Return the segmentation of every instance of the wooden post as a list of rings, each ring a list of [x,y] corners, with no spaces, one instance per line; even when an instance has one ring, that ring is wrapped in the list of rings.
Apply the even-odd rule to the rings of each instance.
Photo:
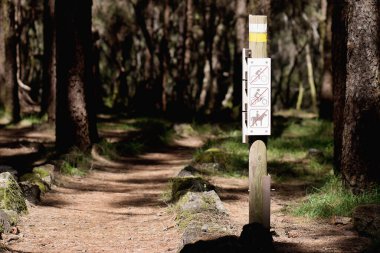
[[[267,175],[267,161],[266,136],[250,136],[249,146],[251,144],[249,155],[249,223],[257,222],[269,229],[270,227],[270,176]],[[267,58],[267,16],[257,16],[249,15],[249,50],[250,48],[252,58]]]

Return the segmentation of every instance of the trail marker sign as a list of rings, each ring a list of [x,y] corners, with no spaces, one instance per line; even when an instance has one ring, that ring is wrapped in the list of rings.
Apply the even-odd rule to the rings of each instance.
[[[250,50],[244,49],[243,52],[243,123],[243,143],[246,136],[253,135],[265,136],[271,134],[271,58],[250,58]]]
[[[247,135],[270,135],[271,133],[271,87],[271,58],[249,58],[248,61],[248,115],[247,129],[248,131]]]

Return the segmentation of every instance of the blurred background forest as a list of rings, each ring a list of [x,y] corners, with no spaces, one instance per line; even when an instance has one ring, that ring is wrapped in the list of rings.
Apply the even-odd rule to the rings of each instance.
[[[210,119],[219,120],[240,119],[241,91],[240,85],[241,73],[241,52],[248,38],[247,13],[269,14],[269,55],[272,59],[272,105],[275,112],[285,109],[306,110],[315,113],[319,113],[324,118],[332,118],[331,57],[331,9],[326,0],[266,1],[235,1],[197,0],[175,1],[168,0],[156,1],[143,0],[133,1],[112,0],[106,1],[94,0],[92,8],[92,86],[94,93],[96,112],[118,112],[129,116],[140,115],[159,115],[178,120]],[[17,0],[15,4],[15,42],[17,46],[17,76],[19,87],[19,102],[22,116],[48,114],[49,120],[54,120],[54,109],[49,110],[49,102],[53,101],[49,86],[49,63],[50,51],[44,44],[50,45],[49,34],[52,30],[53,22],[51,10],[51,1],[31,1]],[[3,94],[2,104],[6,101]],[[4,86],[4,82],[0,81],[0,86]]]
[[[165,165],[152,151],[166,152],[191,159],[191,166],[206,167],[212,164],[211,172],[205,176],[221,181],[227,192],[235,195],[230,207],[242,212],[241,205],[246,203],[249,145],[241,144],[242,90],[242,49],[248,47],[248,14],[268,16],[268,55],[272,60],[272,135],[267,139],[268,170],[278,191],[273,197],[283,206],[278,214],[323,218],[339,216],[351,216],[358,205],[380,203],[379,151],[375,148],[380,142],[380,83],[379,0],[336,1],[330,0],[159,0],[0,0],[0,172],[3,164],[26,180],[25,174],[40,184],[39,166],[50,165],[60,174],[91,178],[105,170],[117,171],[117,177],[128,177],[121,187],[131,187],[142,197],[135,202],[137,210],[147,204],[158,207],[162,201],[159,197],[168,185],[176,168]],[[159,192],[147,200],[145,193],[135,186],[144,186],[144,182]],[[310,253],[316,249],[314,236],[306,223],[306,230],[299,233],[310,237]],[[153,181],[149,178],[158,165],[170,168],[165,175],[158,171]],[[130,169],[134,165],[132,159],[142,163],[130,182]],[[240,189],[227,187],[239,179]],[[378,204],[370,213],[378,220]],[[245,214],[240,214],[236,223],[243,225]],[[111,184],[99,176],[106,191]],[[284,220],[280,215],[276,225],[282,225]],[[86,180],[79,180],[87,192]],[[127,201],[116,206],[128,207]],[[285,231],[283,237],[292,238]]]

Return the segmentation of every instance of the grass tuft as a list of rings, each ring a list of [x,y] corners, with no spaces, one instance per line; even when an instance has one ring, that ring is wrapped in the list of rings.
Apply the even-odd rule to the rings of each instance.
[[[73,148],[70,152],[62,156],[61,159],[59,167],[61,173],[65,175],[74,176],[79,176],[81,177],[86,175],[92,168],[92,162],[91,157],[88,153],[83,152],[77,148]]]
[[[356,206],[364,204],[380,204],[380,189],[375,189],[369,192],[358,195],[353,194],[343,186],[341,180],[335,176],[331,176],[323,186],[318,189],[314,189],[314,192],[307,196],[307,200],[290,209],[291,213],[296,216],[302,216],[310,218],[326,218],[334,216],[351,216],[353,211]]]

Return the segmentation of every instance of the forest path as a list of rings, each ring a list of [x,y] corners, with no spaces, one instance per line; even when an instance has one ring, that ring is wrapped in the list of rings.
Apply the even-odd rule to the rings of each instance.
[[[121,161],[116,162],[107,160],[103,158],[96,159],[96,168],[85,178],[61,178],[59,186],[55,186],[52,191],[43,196],[42,203],[31,208],[30,214],[24,217],[19,225],[23,238],[8,247],[15,252],[135,252],[176,252],[180,241],[180,234],[177,230],[173,215],[169,213],[167,207],[161,200],[162,194],[167,188],[167,181],[189,162],[194,148],[202,145],[200,140],[192,138],[176,141],[176,146],[166,147],[156,152],[146,153],[135,158],[125,158]]]

